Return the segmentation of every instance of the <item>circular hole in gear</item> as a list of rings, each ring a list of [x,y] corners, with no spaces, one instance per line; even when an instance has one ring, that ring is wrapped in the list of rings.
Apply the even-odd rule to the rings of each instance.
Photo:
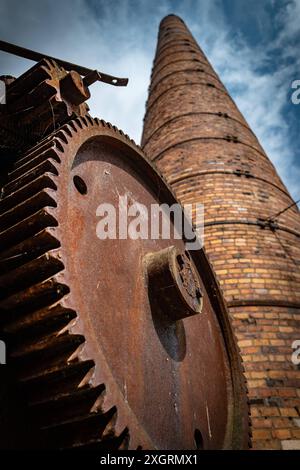
[[[87,186],[83,179],[80,176],[76,175],[73,178],[73,182],[75,187],[79,193],[83,195],[87,194]]]
[[[202,434],[199,429],[195,429],[194,434],[194,438],[196,449],[199,450],[203,449],[203,439]]]

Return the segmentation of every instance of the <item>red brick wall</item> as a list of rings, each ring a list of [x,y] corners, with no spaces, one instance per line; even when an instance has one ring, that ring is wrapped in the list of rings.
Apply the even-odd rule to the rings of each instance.
[[[205,246],[216,272],[226,298],[244,360],[250,395],[254,448],[300,448],[300,369],[291,362],[293,340],[300,338],[300,216],[298,209],[293,207],[278,218],[278,229],[262,228],[259,219],[267,219],[293,202],[287,190],[267,156],[214,70],[181,19],[172,15],[165,18],[161,23],[153,69],[142,142],[145,152],[158,166],[182,203],[201,202],[205,208]]]

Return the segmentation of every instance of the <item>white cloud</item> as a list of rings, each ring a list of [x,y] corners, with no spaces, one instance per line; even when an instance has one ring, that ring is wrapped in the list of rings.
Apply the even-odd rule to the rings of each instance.
[[[293,196],[298,199],[300,198],[300,161],[297,162],[293,147],[290,142],[289,125],[284,115],[284,109],[289,102],[291,79],[299,68],[300,63],[298,50],[293,44],[296,36],[299,32],[300,8],[300,0],[293,0],[281,9],[280,13],[273,19],[279,29],[279,33],[275,41],[264,44],[252,49],[248,47],[242,37],[238,35],[232,38],[224,17],[219,16],[218,26],[219,30],[217,35],[211,22],[206,24],[209,28],[204,28],[201,35],[201,25],[195,24],[191,27],[196,37],[199,41],[201,36],[205,52],[234,98],[239,108],[244,115],[285,183]],[[290,64],[279,67],[275,71],[269,72],[266,66],[275,61],[270,56],[277,49],[277,57],[281,53],[281,59],[291,59]],[[219,4],[215,3],[216,9]]]
[[[280,69],[272,73],[261,73],[258,69],[265,61],[265,57],[261,56],[248,48],[245,44],[240,44],[238,50],[235,44],[223,38],[216,42],[211,50],[210,56],[212,61],[222,78],[234,97],[239,108],[256,134],[262,145],[274,164],[277,170],[295,197],[299,196],[300,169],[294,158],[294,151],[290,142],[288,125],[282,112],[287,103],[290,84],[291,66]]]
[[[113,74],[130,77],[128,88],[119,88],[101,84],[92,85],[91,113],[114,123],[138,142],[140,138],[152,62],[154,55],[159,20],[165,15],[172,12],[182,16],[234,97],[236,101],[293,195],[297,198],[300,175],[300,171],[294,160],[294,154],[289,142],[289,130],[281,110],[286,105],[292,65],[270,73],[261,71],[261,67],[270,61],[269,54],[275,46],[283,48],[286,56],[298,60],[295,49],[291,41],[297,33],[300,14],[300,0],[291,1],[273,21],[281,28],[274,44],[267,44],[251,50],[238,33],[232,38],[220,0],[184,0],[173,10],[171,0],[159,1],[140,0],[135,2],[128,0],[117,1],[77,0],[63,0],[58,6],[50,0],[39,2],[35,0],[2,0],[0,7],[0,27],[3,39],[56,56]],[[31,63],[2,55],[0,59],[4,73],[19,74]]]

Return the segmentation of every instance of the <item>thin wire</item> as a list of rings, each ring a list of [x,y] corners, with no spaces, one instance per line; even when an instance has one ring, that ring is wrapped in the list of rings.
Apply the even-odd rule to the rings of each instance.
[[[278,217],[288,210],[292,207],[296,205],[300,202],[300,199],[296,201],[291,204],[284,209],[272,216],[270,216],[267,220],[267,221],[271,221]]]
[[[56,125],[54,112],[53,107],[51,101],[51,99],[49,99],[49,103],[51,108],[53,123],[54,132],[56,129]]]

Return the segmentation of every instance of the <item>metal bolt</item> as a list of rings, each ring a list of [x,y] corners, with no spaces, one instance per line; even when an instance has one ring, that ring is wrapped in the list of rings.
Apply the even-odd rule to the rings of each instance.
[[[172,321],[177,321],[200,313],[202,309],[202,295],[199,277],[196,268],[187,251],[180,252],[176,247],[172,246],[154,253],[149,253],[144,257],[148,278],[148,283],[150,294],[158,298],[161,306],[161,311]]]

